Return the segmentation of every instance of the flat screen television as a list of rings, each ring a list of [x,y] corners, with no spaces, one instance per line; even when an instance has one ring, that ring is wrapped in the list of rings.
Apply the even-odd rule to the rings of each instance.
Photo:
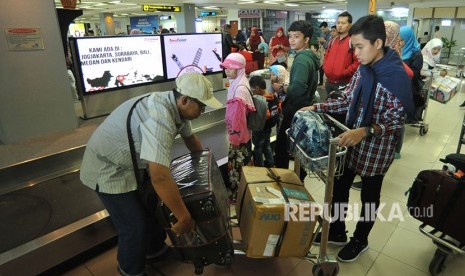
[[[87,95],[100,92],[127,88],[131,86],[146,85],[166,80],[162,58],[161,37],[153,35],[138,35],[136,36],[100,37],[94,37],[72,38],[70,40],[72,53],[74,58],[76,73],[83,95]]]
[[[220,66],[222,55],[222,33],[194,33],[192,34],[179,34],[163,35],[164,53],[166,68],[167,79],[173,79],[186,72],[199,72],[205,74],[210,74],[223,71]]]

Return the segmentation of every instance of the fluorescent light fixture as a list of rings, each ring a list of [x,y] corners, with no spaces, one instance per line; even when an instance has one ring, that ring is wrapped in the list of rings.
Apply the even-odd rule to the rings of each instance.
[[[397,17],[408,17],[409,10],[408,8],[396,7],[391,9],[392,16]]]
[[[263,3],[268,4],[275,5],[279,5],[279,3],[277,2],[267,1],[263,1]]]
[[[207,6],[202,8],[205,8],[203,9],[212,10],[219,10],[220,8],[216,6]]]
[[[286,3],[283,5],[292,7],[301,6],[299,4],[293,3]]]
[[[448,19],[443,20],[441,22],[441,26],[452,26],[452,20]]]
[[[238,2],[237,4],[241,5],[242,4],[252,4],[257,2],[255,1],[246,1],[242,2]]]
[[[114,4],[119,4],[122,2],[120,1],[111,1],[107,3]]]
[[[96,7],[101,6],[105,6],[109,4],[106,3],[98,3],[94,5]]]

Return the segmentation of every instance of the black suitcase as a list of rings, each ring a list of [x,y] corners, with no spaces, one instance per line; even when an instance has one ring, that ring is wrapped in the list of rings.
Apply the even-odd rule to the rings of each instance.
[[[462,220],[465,216],[465,179],[458,179],[444,171],[440,170],[426,170],[419,173],[409,191],[409,195],[407,203],[408,209],[410,214],[417,219],[438,230],[464,244],[465,242],[465,225]]]
[[[212,154],[209,150],[184,155],[177,158],[172,161],[170,167],[171,173],[178,185],[181,195],[186,206],[196,223],[196,228],[194,232],[185,235],[177,236],[169,229],[174,221],[174,217],[169,209],[161,202],[157,212],[157,216],[164,227],[167,228],[167,232],[175,248],[179,249],[184,259],[193,262],[196,274],[202,274],[204,266],[214,263],[223,266],[230,267],[234,254],[232,238],[231,227],[229,220],[230,215],[228,203],[228,194],[222,178],[222,175]]]

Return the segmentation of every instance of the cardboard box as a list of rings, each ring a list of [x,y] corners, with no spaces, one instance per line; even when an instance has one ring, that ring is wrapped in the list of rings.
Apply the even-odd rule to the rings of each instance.
[[[440,102],[444,103],[448,101],[456,94],[458,85],[460,84],[460,79],[448,76],[444,76],[446,77],[438,77],[433,81],[431,90],[432,92],[432,98]]]
[[[271,169],[275,174],[279,176],[282,189],[288,197],[290,204],[286,204],[279,183],[269,176],[266,168],[243,166],[236,206],[236,212],[240,222],[241,235],[246,249],[247,257],[301,257],[306,255],[310,247],[317,218],[312,217],[318,210],[313,199],[297,176],[293,171],[285,169]],[[283,228],[287,220],[287,226],[283,235]],[[278,247],[279,253],[275,255]]]

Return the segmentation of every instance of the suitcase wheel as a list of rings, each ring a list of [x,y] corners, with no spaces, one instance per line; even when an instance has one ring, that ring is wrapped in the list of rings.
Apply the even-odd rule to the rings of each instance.
[[[332,263],[334,262],[329,263],[325,262],[327,263],[323,264],[325,268],[323,269],[322,263],[315,263],[312,269],[312,275],[315,276],[334,276],[338,275],[339,270],[339,266],[337,262]]]
[[[201,263],[196,263],[195,266],[195,271],[194,271],[196,275],[200,275],[203,274],[204,265]]]
[[[447,257],[447,254],[443,252],[439,249],[437,249],[429,266],[429,271],[433,276],[441,274],[441,273],[445,268],[445,267],[444,263]]]
[[[215,263],[218,265],[223,266],[227,268],[230,268],[232,264],[232,259],[233,259],[230,253],[228,251],[223,258],[222,256],[219,261],[219,262]]]

